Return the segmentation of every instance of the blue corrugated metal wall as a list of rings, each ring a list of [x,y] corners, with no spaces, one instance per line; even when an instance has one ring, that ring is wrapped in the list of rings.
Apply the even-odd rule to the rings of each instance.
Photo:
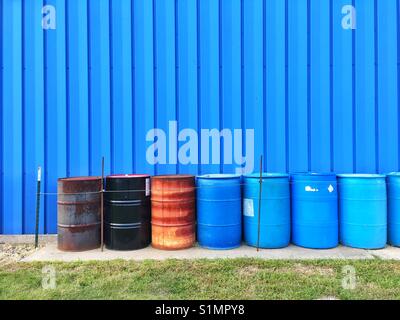
[[[56,193],[56,178],[69,175],[99,175],[101,155],[106,157],[106,172],[188,173],[232,171],[233,165],[159,165],[152,167],[145,160],[147,131],[155,127],[167,130],[169,121],[178,119],[179,129],[255,128],[255,155],[265,154],[265,167],[270,171],[296,171],[385,172],[399,170],[400,151],[399,146],[399,0],[44,0],[0,0],[0,77],[1,163],[0,233],[11,234],[34,232],[35,178],[38,165],[44,166],[44,192]],[[56,195],[45,196],[40,221],[41,232],[56,233]],[[343,5],[353,5],[357,11],[357,30],[342,29]],[[46,4],[56,8],[56,30],[42,30],[42,8]]]

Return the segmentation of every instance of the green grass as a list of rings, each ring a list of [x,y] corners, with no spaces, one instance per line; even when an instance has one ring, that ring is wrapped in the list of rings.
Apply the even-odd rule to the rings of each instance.
[[[253,259],[238,259],[236,260],[179,260],[134,262],[120,261],[97,262],[55,263],[14,263],[0,266],[0,299],[316,299],[324,297],[334,297],[340,299],[400,299],[400,262],[381,260],[362,261],[269,261]],[[343,268],[346,264],[354,267],[357,275],[356,288],[352,290],[342,289]],[[42,270],[43,266],[53,266],[56,271],[56,289],[42,289]]]

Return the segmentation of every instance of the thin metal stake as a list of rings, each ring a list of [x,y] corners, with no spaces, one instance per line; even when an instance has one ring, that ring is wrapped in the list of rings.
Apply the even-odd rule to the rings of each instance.
[[[101,189],[101,250],[103,253],[104,249],[104,157],[102,157],[102,170]]]
[[[38,248],[38,243],[39,225],[39,221],[40,207],[40,203],[41,179],[41,168],[40,166],[38,167],[37,184],[36,205],[36,217],[35,236],[35,248]]]
[[[261,154],[260,159],[260,179],[259,183],[260,185],[259,192],[259,196],[258,215],[258,229],[257,248],[257,252],[259,251],[260,237],[260,231],[261,213],[261,206],[262,200],[261,202],[262,194],[262,185],[263,167],[263,157]]]

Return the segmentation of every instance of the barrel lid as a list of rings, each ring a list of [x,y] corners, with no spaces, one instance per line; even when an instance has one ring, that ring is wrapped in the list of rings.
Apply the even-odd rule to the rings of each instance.
[[[332,173],[327,173],[307,172],[299,173],[301,172],[297,173],[295,173],[291,174],[291,179],[294,180],[306,180],[310,179],[317,180],[322,180],[320,181],[336,179],[336,174]]]
[[[262,178],[288,178],[289,176],[288,174],[284,173],[264,173],[266,172],[262,173]],[[255,179],[260,178],[260,173],[253,173],[251,174],[247,174],[243,176],[246,178],[251,178]]]
[[[199,179],[236,179],[241,178],[241,175],[229,174],[205,174],[207,175],[203,175],[196,177]]]
[[[392,172],[387,175],[389,177],[400,177],[400,172]]]
[[[58,181],[67,181],[65,182],[72,181],[95,181],[101,179],[101,177],[99,176],[82,176],[80,177],[71,177],[59,178]]]
[[[132,178],[146,178],[150,177],[150,175],[142,174],[113,174],[115,175],[110,175],[105,178],[110,179],[115,179]]]
[[[381,178],[385,178],[386,176],[387,175],[379,174],[337,174],[338,178],[351,178],[368,179]]]

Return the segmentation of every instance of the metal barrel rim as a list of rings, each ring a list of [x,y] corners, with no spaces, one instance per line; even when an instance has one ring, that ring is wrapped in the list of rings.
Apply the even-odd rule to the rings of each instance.
[[[212,180],[221,180],[228,179],[226,180],[233,179],[240,179],[241,177],[241,175],[231,174],[207,174],[205,175],[200,175],[196,177],[197,179]]]
[[[386,175],[382,174],[365,174],[357,173],[355,174],[349,173],[345,174],[338,174],[337,177],[339,179],[346,179],[350,178],[355,179],[382,179],[386,178]]]
[[[149,178],[152,176],[145,174],[114,174],[106,176],[106,179],[122,179],[139,178]]]
[[[290,175],[286,173],[273,173],[265,172],[261,174],[262,179],[277,179],[281,178],[281,179],[290,177]],[[260,180],[260,173],[251,173],[253,174],[248,174],[242,176],[246,179],[251,179]]]
[[[61,182],[73,182],[78,181],[76,182],[91,181],[95,181],[100,179],[101,181],[101,177],[99,176],[81,176],[77,177],[67,177],[59,178],[58,181]]]

